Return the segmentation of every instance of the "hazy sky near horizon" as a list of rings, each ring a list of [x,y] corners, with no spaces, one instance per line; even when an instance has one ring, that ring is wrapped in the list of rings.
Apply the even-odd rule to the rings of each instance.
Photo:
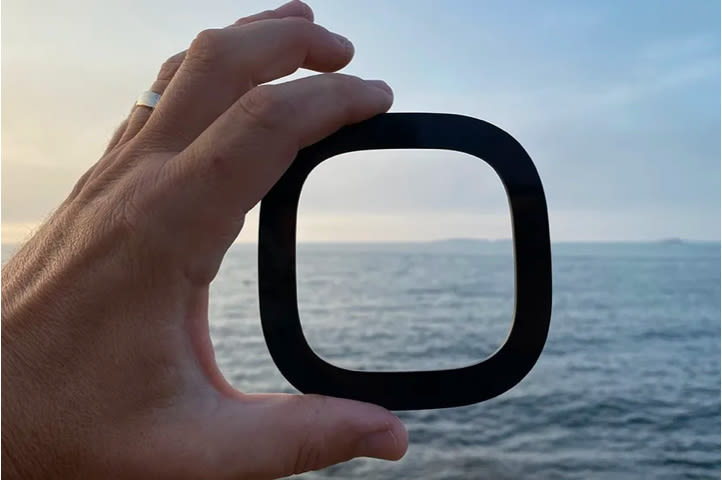
[[[368,1],[310,0],[317,22],[349,37],[356,45],[356,59],[343,71],[365,77],[385,79],[396,90],[393,111],[453,112],[482,118],[507,130],[521,142],[537,165],[548,199],[552,240],[649,240],[666,237],[720,240],[720,4],[713,1],[470,1]],[[2,4],[2,242],[19,241],[65,197],[78,177],[97,160],[116,125],[124,118],[137,95],[148,87],[165,57],[185,48],[199,30],[231,23],[235,18],[279,5],[271,1],[99,1],[9,0]],[[508,237],[512,233],[502,186],[489,167],[475,158],[448,152],[383,151],[348,155],[327,161],[312,174],[302,194],[299,240],[424,240],[448,237]],[[256,215],[252,213],[241,239],[254,241]]]

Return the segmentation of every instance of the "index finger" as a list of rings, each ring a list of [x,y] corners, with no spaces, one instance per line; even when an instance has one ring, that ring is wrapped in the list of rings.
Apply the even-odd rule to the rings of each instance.
[[[285,171],[299,150],[327,136],[347,124],[356,123],[388,110],[393,100],[392,90],[383,82],[375,80],[369,81],[343,74],[324,74],[304,78],[277,85],[265,85],[251,90],[217,120],[175,160],[182,175],[192,178],[204,189],[210,190],[204,194],[205,202],[214,197],[211,193],[218,191],[216,208],[248,211],[262,198]]]
[[[177,234],[176,248],[190,253],[185,271],[194,283],[210,282],[215,275],[225,252],[241,230],[244,216],[270,189],[286,170],[300,149],[325,137],[347,124],[356,123],[388,110],[393,100],[391,89],[382,81],[367,81],[343,74],[323,74],[274,85],[266,85],[255,88],[242,97],[180,154],[163,165],[165,184],[158,187],[165,192],[168,210],[164,214],[165,228]]]

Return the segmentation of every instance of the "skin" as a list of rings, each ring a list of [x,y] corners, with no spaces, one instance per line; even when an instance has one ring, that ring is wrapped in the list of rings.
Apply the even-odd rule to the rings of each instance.
[[[407,447],[407,431],[396,417],[382,407],[348,400],[311,395],[248,394],[231,387],[217,368],[208,329],[208,290],[226,252],[243,225],[244,215],[264,196],[292,162],[298,150],[342,128],[388,110],[394,95],[386,84],[334,73],[353,58],[351,43],[315,24],[310,8],[297,0],[276,9],[245,18],[223,29],[200,32],[188,49],[165,62],[152,89],[164,95],[155,110],[137,106],[114,136],[105,154],[78,182],[73,191],[41,229],[2,269],[2,467],[8,478],[165,478],[262,479],[286,476],[364,456],[393,460],[402,457]],[[281,84],[260,85],[291,73],[301,67],[325,73]]]

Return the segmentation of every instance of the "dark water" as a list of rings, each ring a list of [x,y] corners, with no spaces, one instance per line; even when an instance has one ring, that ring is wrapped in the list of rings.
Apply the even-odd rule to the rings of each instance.
[[[583,245],[561,244],[554,247],[554,305],[550,335],[540,361],[519,386],[497,398],[474,406],[433,411],[400,412],[411,434],[408,455],[399,464],[363,459],[307,475],[303,478],[403,478],[666,479],[720,478],[720,244],[680,245],[650,244],[624,245]],[[505,243],[488,245],[435,245],[343,246],[303,245],[299,247],[299,298],[301,318],[308,340],[318,353],[336,364],[350,368],[398,370],[449,368],[476,362],[492,353],[505,339],[513,309],[512,247]],[[211,290],[211,327],[219,364],[234,385],[245,391],[294,391],[273,365],[262,338],[257,303],[255,246],[234,246]]]
[[[655,244],[554,245],[554,303],[551,330],[545,350],[535,368],[517,387],[497,398],[474,406],[442,410],[399,413],[409,429],[410,445],[406,458],[395,464],[364,458],[319,472],[304,474],[302,478],[589,479],[671,479],[720,478],[720,243],[691,245]],[[491,354],[506,337],[513,309],[513,262],[510,244],[472,244],[357,246],[299,245],[299,306],[305,333],[315,350],[333,363],[350,368],[397,370],[450,368],[476,362]],[[211,329],[220,367],[233,384],[243,391],[294,391],[273,365],[261,334],[257,297],[255,245],[233,246],[211,291]]]

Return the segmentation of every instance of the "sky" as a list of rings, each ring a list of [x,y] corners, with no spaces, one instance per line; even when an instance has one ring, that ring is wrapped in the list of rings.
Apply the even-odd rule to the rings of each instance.
[[[343,72],[387,81],[395,90],[394,111],[452,112],[484,119],[508,131],[523,145],[537,166],[547,196],[552,241],[640,241],[672,237],[720,241],[720,4],[714,1],[550,1],[309,0],[319,23],[352,39],[357,56]],[[138,94],[148,88],[164,58],[185,48],[201,29],[226,25],[243,16],[279,5],[269,1],[107,1],[5,0],[2,9],[2,242],[11,243],[24,239],[63,200],[78,177],[98,159],[115,127],[124,119]],[[310,175],[301,197],[298,238],[307,241],[424,241],[451,237],[508,238],[512,232],[504,190],[490,167],[477,158],[453,152],[396,150],[346,154],[326,161]],[[257,211],[253,209],[239,241],[254,241],[257,236]]]

